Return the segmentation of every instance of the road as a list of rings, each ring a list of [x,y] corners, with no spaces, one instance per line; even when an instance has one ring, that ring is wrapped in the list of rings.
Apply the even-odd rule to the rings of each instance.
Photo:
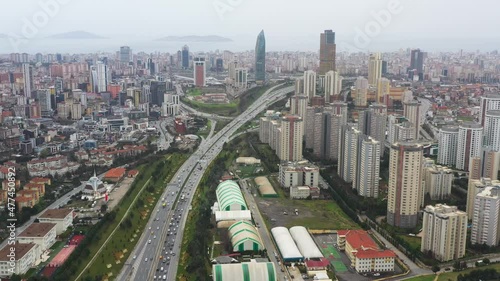
[[[215,159],[222,149],[223,145],[228,139],[233,134],[244,124],[255,117],[269,105],[284,97],[294,90],[293,86],[274,91],[280,84],[267,91],[242,114],[235,118],[225,127],[212,137],[207,139],[201,143],[198,149],[182,166],[164,192],[163,197],[168,196],[166,200],[170,203],[166,208],[162,208],[160,201],[152,213],[158,212],[158,216],[152,215],[148,224],[148,230],[143,233],[138,244],[131,254],[117,280],[153,280],[161,275],[162,280],[176,280],[179,253],[188,212],[191,203],[197,186],[210,163]],[[184,195],[185,200],[179,200],[179,196]],[[158,259],[163,255],[166,261]],[[166,218],[162,222],[161,218]],[[168,254],[164,253],[168,250]]]

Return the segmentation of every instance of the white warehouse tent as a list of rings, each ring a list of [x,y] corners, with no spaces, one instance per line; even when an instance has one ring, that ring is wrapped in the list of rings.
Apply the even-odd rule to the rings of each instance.
[[[282,256],[285,262],[290,262],[303,260],[303,256],[301,254],[290,233],[287,228],[283,227],[276,227],[271,229],[271,232],[277,245]]]
[[[264,250],[263,243],[257,230],[250,222],[246,221],[240,221],[235,223],[228,228],[230,240],[233,247],[233,252],[257,251]]]
[[[250,262],[246,262],[237,264],[218,264],[212,266],[213,281],[277,281],[277,276],[275,267],[274,263],[270,262],[255,262],[255,259]]]
[[[216,222],[223,221],[236,221],[245,220],[250,221],[251,219],[251,211],[249,210],[244,210],[240,211],[217,211],[215,212],[215,216]]]
[[[305,227],[301,226],[295,226],[290,228],[290,233],[298,248],[305,259],[319,258],[323,258],[323,255],[310,235]]]

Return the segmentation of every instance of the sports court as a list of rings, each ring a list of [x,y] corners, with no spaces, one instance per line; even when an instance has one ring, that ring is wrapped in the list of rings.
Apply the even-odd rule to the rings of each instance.
[[[340,273],[345,271],[346,273],[347,269],[346,267],[342,261],[341,257],[336,248],[331,245],[321,245],[321,250],[323,254],[330,262],[335,269],[335,271]]]
[[[67,259],[70,255],[76,248],[78,246],[74,245],[68,245],[68,247],[64,248],[50,261],[49,266],[52,267],[58,267],[62,265]]]

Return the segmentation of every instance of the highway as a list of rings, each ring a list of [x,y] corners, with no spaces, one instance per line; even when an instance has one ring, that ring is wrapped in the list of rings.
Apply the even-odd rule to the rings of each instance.
[[[224,143],[244,124],[255,117],[271,104],[284,97],[294,90],[293,86],[274,91],[280,84],[268,90],[243,113],[234,119],[225,127],[212,137],[209,137],[201,143],[197,151],[179,169],[162,196],[168,204],[164,209],[160,201],[153,211],[147,226],[135,248],[126,262],[123,269],[116,280],[156,280],[175,280],[177,271],[179,254],[189,207],[196,189],[210,163],[215,159],[222,149]],[[185,200],[179,200],[183,196]]]

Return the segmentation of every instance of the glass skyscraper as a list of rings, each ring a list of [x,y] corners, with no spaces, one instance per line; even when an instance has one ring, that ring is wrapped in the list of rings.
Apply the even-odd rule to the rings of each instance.
[[[257,83],[261,83],[261,84],[265,82],[265,72],[266,68],[265,66],[266,52],[266,48],[264,32],[263,29],[259,34],[257,38],[255,52],[255,79]]]
[[[188,69],[189,67],[189,48],[186,44],[182,49],[182,66],[184,69]]]

